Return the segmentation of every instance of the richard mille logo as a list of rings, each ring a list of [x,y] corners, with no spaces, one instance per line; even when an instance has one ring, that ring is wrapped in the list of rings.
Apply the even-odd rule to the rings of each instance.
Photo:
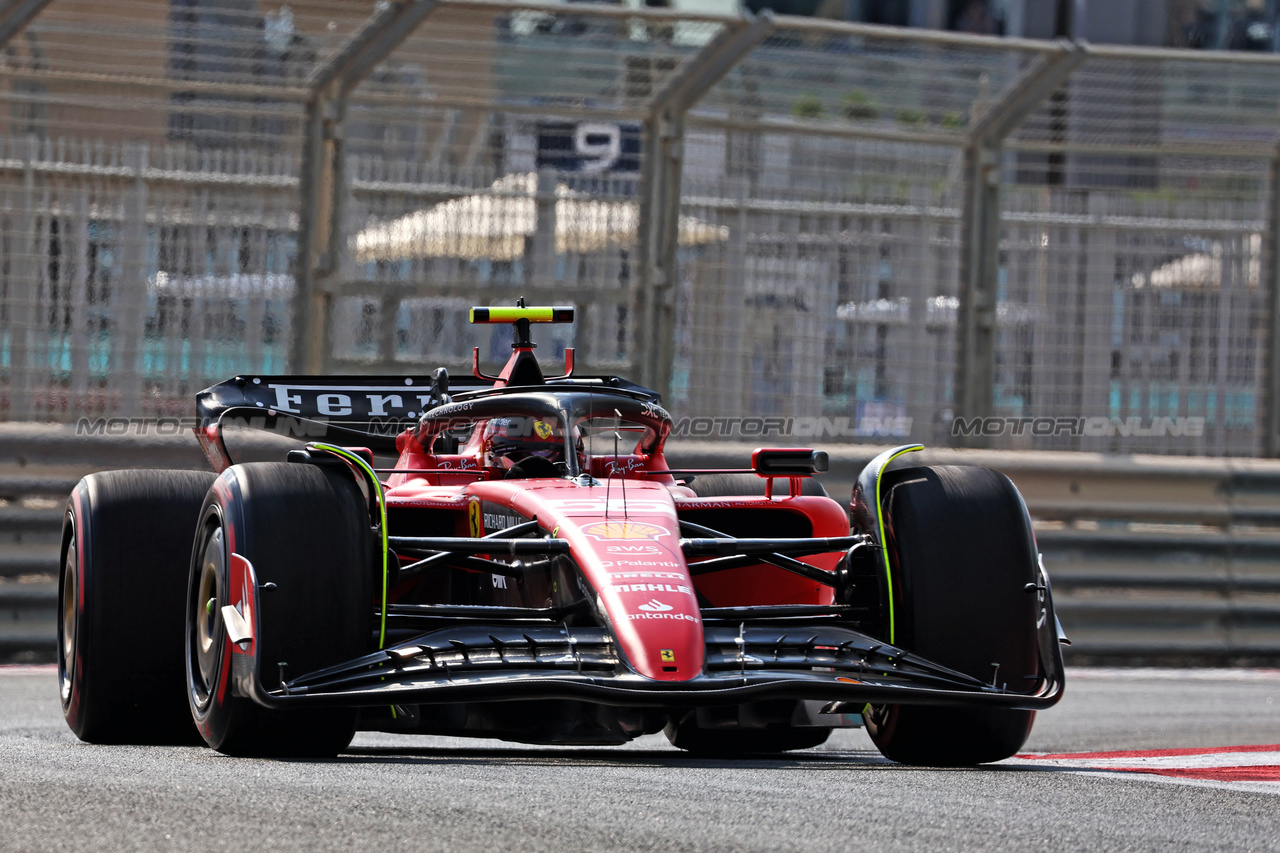
[[[639,605],[638,609],[650,612],[665,612],[674,609],[671,605],[664,604],[656,599],[651,599],[648,603]]]

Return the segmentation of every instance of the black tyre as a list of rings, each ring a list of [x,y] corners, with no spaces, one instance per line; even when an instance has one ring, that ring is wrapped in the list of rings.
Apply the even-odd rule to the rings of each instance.
[[[762,496],[766,494],[767,480],[754,474],[731,474],[699,474],[689,486],[698,497]],[[802,494],[806,496],[829,496],[823,485],[815,477],[802,478]],[[789,486],[786,478],[777,478],[774,484],[774,495],[787,494]]]
[[[252,658],[228,642],[220,608],[240,601],[242,595],[230,582],[230,557],[233,552],[247,559],[256,572],[259,634],[254,640],[266,690],[280,687],[279,663],[286,663],[286,680],[366,653],[372,650],[373,594],[373,541],[366,501],[347,468],[285,463],[251,463],[230,467],[215,483],[201,507],[186,596],[186,679],[190,711],[206,744],[232,755],[325,757],[335,755],[350,743],[356,723],[356,709],[269,710],[253,702],[235,683],[252,672]]]
[[[677,747],[696,754],[722,756],[756,753],[775,753],[819,746],[828,739],[832,729],[823,727],[794,728],[783,724],[775,724],[763,728],[713,729],[699,727],[691,714],[680,720],[672,720],[664,730],[670,742]],[[706,474],[697,476],[690,487],[699,497],[762,496],[766,494],[766,480],[753,474]],[[815,478],[804,478],[802,494],[810,496],[828,496],[825,488]],[[775,494],[785,494],[789,487],[784,477],[774,484]],[[766,530],[757,535],[769,535]]]
[[[62,710],[69,727],[82,740],[94,743],[199,743],[183,694],[183,608],[190,554],[202,500],[214,478],[212,472],[129,470],[94,474],[80,480],[69,498],[64,519],[58,617],[58,665]]]
[[[1005,684],[1013,692],[1034,686],[1039,670],[1036,596],[1026,593],[1025,586],[1038,580],[1038,558],[1025,506],[1010,479],[990,469],[947,466],[911,468],[888,475],[883,509],[892,569],[896,645],[984,681]],[[1025,743],[1034,720],[1034,711],[988,708],[884,705],[872,707],[866,717],[868,733],[884,757],[909,765],[965,766],[996,761],[1012,756]]]

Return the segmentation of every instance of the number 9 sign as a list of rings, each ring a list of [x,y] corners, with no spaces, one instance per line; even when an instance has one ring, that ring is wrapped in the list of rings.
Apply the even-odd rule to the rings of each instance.
[[[581,162],[580,171],[590,173],[597,173],[607,171],[617,162],[622,152],[622,131],[617,125],[597,122],[582,122],[577,125],[574,137],[574,149]]]

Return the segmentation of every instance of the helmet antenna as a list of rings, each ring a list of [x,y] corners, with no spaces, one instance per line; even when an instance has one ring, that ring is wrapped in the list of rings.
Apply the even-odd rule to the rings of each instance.
[[[625,472],[619,464],[620,423],[621,419],[620,411],[614,407],[615,418],[614,441],[615,446],[614,461],[614,467],[619,473],[621,481],[622,495],[622,499],[624,511],[624,519],[629,518],[626,499]]]

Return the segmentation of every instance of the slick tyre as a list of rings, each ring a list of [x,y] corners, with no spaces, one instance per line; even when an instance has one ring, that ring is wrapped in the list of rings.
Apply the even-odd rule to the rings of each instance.
[[[93,743],[200,743],[183,696],[183,608],[190,555],[201,503],[215,475],[201,472],[133,470],[97,473],[80,480],[67,501],[63,527],[57,619],[58,643],[57,658],[62,710],[69,727],[82,740]]]
[[[719,497],[764,496],[766,492],[767,480],[754,474],[732,474],[704,474],[696,476],[689,487],[699,497]],[[802,478],[802,494],[806,496],[828,496],[826,489],[819,481],[811,477]],[[787,494],[787,478],[778,478],[775,484],[775,494]]]
[[[262,662],[257,678],[266,691],[278,690],[285,681],[372,651],[373,542],[367,503],[348,468],[286,463],[253,463],[231,466],[212,486],[201,508],[186,595],[185,670],[190,711],[206,744],[230,755],[273,757],[332,757],[347,747],[355,731],[355,709],[268,710],[248,697],[246,686],[253,678],[253,656]],[[258,635],[242,652],[229,641],[220,608],[243,599],[245,591],[232,586],[231,554],[247,558],[255,574]]]
[[[1009,478],[989,469],[949,466],[912,468],[887,475],[884,518],[891,569],[894,644],[963,673],[1019,691],[1033,685],[1039,673],[1036,597],[1024,589],[1038,579],[1038,557],[1025,505]],[[868,733],[882,754],[893,761],[912,765],[967,766],[996,761],[1012,756],[1027,740],[1034,718],[1034,711],[990,708],[883,705],[870,708],[865,716]]]

